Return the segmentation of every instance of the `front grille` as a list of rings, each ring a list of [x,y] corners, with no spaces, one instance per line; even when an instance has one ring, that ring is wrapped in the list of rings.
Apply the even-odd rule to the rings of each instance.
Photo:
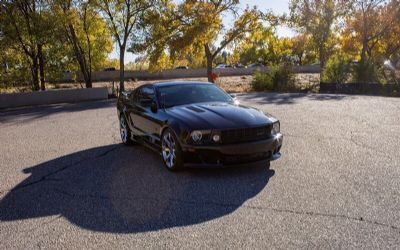
[[[236,129],[225,130],[221,131],[221,140],[222,144],[232,144],[246,142],[250,142],[264,140],[270,138],[271,135],[272,125],[264,125],[266,126],[259,127]]]
[[[230,165],[233,164],[239,164],[255,162],[265,160],[270,159],[271,155],[271,153],[269,152],[265,152],[263,153],[258,153],[250,155],[246,155],[230,156],[225,156],[223,160],[224,164]]]

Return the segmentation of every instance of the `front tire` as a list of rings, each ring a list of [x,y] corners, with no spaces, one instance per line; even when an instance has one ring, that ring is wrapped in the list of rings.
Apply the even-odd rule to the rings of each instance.
[[[124,115],[122,113],[120,116],[120,134],[122,142],[125,145],[132,145],[133,143],[132,139],[131,138],[131,133]]]
[[[162,156],[164,163],[168,170],[173,171],[177,171],[182,169],[183,167],[183,156],[179,141],[175,135],[175,134],[171,129],[167,129],[163,132],[162,137],[161,143],[162,149]]]

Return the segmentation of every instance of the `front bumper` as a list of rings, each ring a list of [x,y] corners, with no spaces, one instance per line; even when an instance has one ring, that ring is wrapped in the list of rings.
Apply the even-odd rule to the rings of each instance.
[[[267,162],[279,159],[281,155],[280,152],[283,141],[283,134],[278,134],[269,139],[261,141],[227,145],[199,146],[187,145],[183,145],[182,148],[184,156],[185,166],[190,167],[216,167],[233,166],[244,165]]]

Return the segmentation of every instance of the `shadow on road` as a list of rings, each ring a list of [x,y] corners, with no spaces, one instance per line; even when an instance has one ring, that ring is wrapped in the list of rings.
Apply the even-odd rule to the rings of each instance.
[[[0,221],[14,221],[56,215],[61,215],[77,226],[94,231],[121,233],[130,233],[151,231],[175,227],[192,225],[216,219],[231,213],[240,207],[248,200],[254,197],[265,188],[270,178],[274,175],[274,171],[270,170],[265,166],[238,168],[206,170],[188,170],[177,173],[171,173],[165,170],[158,155],[139,146],[129,147],[118,145],[112,145],[103,147],[86,150],[52,160],[24,170],[30,176],[12,190],[6,194],[0,202]]]
[[[26,122],[32,121],[55,114],[60,113],[65,113],[78,112],[87,110],[107,108],[111,107],[115,107],[115,100],[108,100],[104,101],[85,102],[72,104],[60,104],[31,107],[20,108],[11,110],[0,110],[0,123],[9,123],[17,121],[21,121]]]
[[[328,94],[313,94],[291,93],[271,93],[262,92],[258,93],[254,93],[243,95],[240,99],[247,101],[255,102],[258,104],[274,104],[281,105],[292,104],[296,104],[297,101],[301,99],[305,99],[319,101],[339,101],[354,97],[344,95]]]

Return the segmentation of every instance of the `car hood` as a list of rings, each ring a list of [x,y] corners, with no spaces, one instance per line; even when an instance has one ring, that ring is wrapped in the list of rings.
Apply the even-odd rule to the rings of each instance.
[[[202,103],[200,104],[193,104],[174,107],[167,110],[168,114],[178,119],[193,129],[224,129],[239,128],[264,125],[269,124],[277,120],[271,116],[253,108],[227,103]]]

